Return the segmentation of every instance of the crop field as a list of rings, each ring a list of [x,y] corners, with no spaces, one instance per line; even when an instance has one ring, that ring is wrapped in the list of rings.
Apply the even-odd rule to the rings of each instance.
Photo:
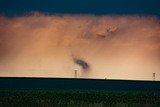
[[[2,83],[0,87],[0,107],[160,107],[160,99],[159,82],[156,82],[156,86],[154,87],[155,82],[149,82],[149,85],[152,84],[154,85],[148,90],[148,82],[147,83],[143,82],[142,81],[143,85],[141,85],[137,88],[135,88],[131,89],[130,86],[137,84],[137,81],[133,82],[129,82],[128,89],[127,87],[125,91],[124,89],[119,87],[123,87],[124,83],[128,82],[129,81],[121,81],[123,84],[117,87],[107,87],[103,86],[103,89],[100,84],[95,84],[96,88],[92,87],[91,83],[95,81],[102,81],[100,80],[94,80],[90,81],[86,80],[79,80],[72,79],[68,81],[74,81],[75,83],[79,83],[79,87],[75,87],[75,84],[72,82],[71,84],[67,84],[68,79],[61,79],[56,80],[52,79],[46,81],[53,81],[49,83],[47,83],[44,78],[37,81],[37,79],[30,79],[33,80],[27,79],[19,79],[22,81],[17,81],[16,79],[4,78],[0,78],[0,83]],[[88,84],[90,88],[85,88],[83,84],[82,86],[83,81],[84,81]],[[41,81],[45,81],[46,84],[35,85]],[[108,80],[104,82],[107,84],[105,85],[110,85]],[[117,82],[115,81],[109,81],[114,84]],[[139,88],[143,86],[143,87],[147,87],[147,88]],[[61,81],[63,80],[63,84],[59,81]],[[28,83],[32,82],[32,85]],[[65,87],[61,87],[62,84]],[[58,84],[54,85],[52,85],[56,83]],[[8,80],[12,80],[12,82],[10,81]],[[73,86],[68,86],[71,85]],[[32,87],[35,86],[37,87]]]
[[[135,92],[129,91],[117,91],[97,90],[65,90],[59,89],[61,90],[49,89],[0,89],[0,107],[159,107],[160,105],[160,94],[159,92],[153,93],[155,92],[139,92],[133,91]]]

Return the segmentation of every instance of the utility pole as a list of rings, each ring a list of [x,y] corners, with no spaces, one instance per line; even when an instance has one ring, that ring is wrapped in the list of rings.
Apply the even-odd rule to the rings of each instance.
[[[154,72],[153,75],[153,81],[155,81],[156,77],[155,78],[156,74]]]
[[[74,75],[76,79],[77,77],[77,70],[74,70]]]

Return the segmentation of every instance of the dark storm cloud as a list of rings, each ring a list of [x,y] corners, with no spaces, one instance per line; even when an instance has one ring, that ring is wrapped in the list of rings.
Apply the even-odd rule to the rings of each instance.
[[[33,11],[38,11],[45,12],[50,14],[59,13],[64,14],[68,13],[75,14],[119,14],[123,15],[130,14],[128,15],[135,14],[155,15],[160,15],[159,9],[160,1],[158,0],[138,0],[134,1],[130,0],[100,0],[102,1],[96,0],[92,0],[92,2],[89,0],[68,0],[70,1],[66,0],[37,0],[39,1],[31,0],[0,0],[0,14],[4,14],[8,16],[23,15],[28,12]]]

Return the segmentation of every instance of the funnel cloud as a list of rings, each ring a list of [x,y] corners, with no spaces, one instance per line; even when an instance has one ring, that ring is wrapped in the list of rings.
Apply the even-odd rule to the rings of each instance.
[[[147,80],[152,80],[152,74],[156,72],[156,79],[160,79],[159,74],[160,76],[160,20],[157,16],[134,15],[87,15],[73,14],[75,15],[67,14],[54,14],[46,15],[42,13],[35,12],[35,13],[27,15],[11,17],[0,16],[0,77],[61,77],[70,78],[74,77],[74,69],[81,69],[82,75],[79,74],[79,77],[92,78],[97,78],[120,79]],[[77,57],[71,58],[71,53]]]
[[[89,65],[86,61],[79,59],[74,58],[74,63],[75,63],[81,66],[83,70],[84,71],[88,71],[90,67],[89,66]]]

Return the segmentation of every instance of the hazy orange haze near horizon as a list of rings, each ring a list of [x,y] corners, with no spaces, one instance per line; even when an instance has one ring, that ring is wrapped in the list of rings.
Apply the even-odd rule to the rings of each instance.
[[[81,14],[73,15],[68,14],[52,15],[45,15],[41,13],[34,13],[34,14],[22,16],[18,16],[13,18],[9,18],[4,16],[0,16],[0,76],[3,77],[7,76],[12,77],[61,77],[70,78],[74,77],[74,70],[77,69],[79,78],[100,78],[117,79],[148,80],[152,80],[152,73],[156,73],[156,80],[160,79],[160,21],[157,17],[151,16],[127,15],[99,15],[79,15]],[[90,67],[90,70],[85,71],[78,65],[74,63],[72,56],[83,60],[87,62]]]

